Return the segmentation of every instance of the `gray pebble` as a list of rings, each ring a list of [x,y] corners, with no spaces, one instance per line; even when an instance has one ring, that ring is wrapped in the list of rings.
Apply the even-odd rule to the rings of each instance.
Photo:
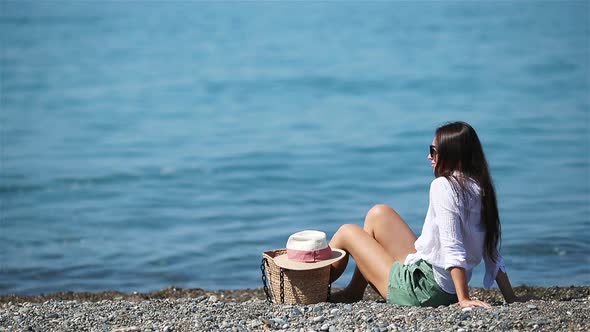
[[[537,306],[532,304],[528,304],[527,307],[528,309],[533,310],[537,309]]]
[[[138,332],[142,330],[138,327],[136,326],[132,326],[130,327],[122,327],[113,329],[111,332]]]
[[[319,316],[315,317],[312,319],[314,323],[320,323],[324,321],[325,320],[324,316]]]
[[[50,312],[52,313],[47,314],[47,316],[45,317],[52,319],[57,318],[60,316],[56,313]]]
[[[302,315],[302,313],[300,309],[296,307],[293,307],[291,311],[291,315],[295,317],[298,317]]]
[[[328,331],[330,327],[330,325],[326,323],[327,324],[323,324],[320,329],[322,331]]]

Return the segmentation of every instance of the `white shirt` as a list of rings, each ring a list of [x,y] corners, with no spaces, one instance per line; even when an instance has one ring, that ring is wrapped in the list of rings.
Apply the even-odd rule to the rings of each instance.
[[[486,256],[484,246],[486,230],[480,219],[481,213],[481,189],[475,181],[469,181],[472,193],[467,195],[466,203],[452,191],[451,183],[444,177],[439,177],[432,181],[430,189],[430,201],[428,210],[420,237],[415,242],[416,253],[408,255],[405,261],[405,265],[413,264],[422,259],[431,264],[436,282],[447,293],[455,294],[456,292],[452,278],[448,269],[452,267],[460,267],[465,269],[468,283],[471,278],[473,268],[479,264],[484,259],[486,271],[483,282],[485,288],[490,288],[499,270],[505,271],[503,260],[498,251],[495,263]]]

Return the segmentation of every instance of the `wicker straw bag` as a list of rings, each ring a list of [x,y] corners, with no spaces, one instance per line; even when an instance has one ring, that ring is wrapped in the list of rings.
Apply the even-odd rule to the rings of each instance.
[[[261,265],[262,277],[265,292],[269,303],[290,304],[312,304],[322,302],[329,301],[331,286],[329,281],[330,277],[330,266],[309,270],[291,270],[282,268],[276,265],[273,258],[286,253],[286,249],[279,249],[264,252]],[[270,284],[270,294],[269,288],[268,284]]]

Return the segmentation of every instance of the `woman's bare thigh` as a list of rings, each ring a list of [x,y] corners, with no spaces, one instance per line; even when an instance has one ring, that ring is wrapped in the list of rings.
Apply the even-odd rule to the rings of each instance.
[[[394,260],[403,263],[408,254],[416,252],[414,244],[417,238],[411,229],[398,213],[393,209],[386,205],[381,204],[373,206],[368,212],[365,219],[364,230],[377,241]]]
[[[373,285],[384,298],[386,298],[388,285],[389,272],[394,262],[393,257],[386,251],[382,245],[378,242],[360,226],[352,224],[347,224],[340,227],[330,242],[331,247],[343,249],[349,253],[354,259],[358,268],[366,280]]]

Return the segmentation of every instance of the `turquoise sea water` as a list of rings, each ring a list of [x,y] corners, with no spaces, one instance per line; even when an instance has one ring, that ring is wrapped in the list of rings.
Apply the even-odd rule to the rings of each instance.
[[[289,234],[302,229],[321,229],[330,235],[343,223],[361,223],[371,205],[383,202],[396,208],[418,234],[425,216],[432,173],[426,155],[435,127],[449,120],[465,120],[476,128],[487,152],[499,199],[503,229],[502,252],[514,285],[590,285],[590,2],[568,2],[336,3],[204,2],[103,2],[1,2],[0,13],[0,294],[106,290],[147,291],[169,286],[224,289],[261,287],[259,265],[262,250],[284,247]],[[475,272],[471,286],[482,286],[482,269]]]

